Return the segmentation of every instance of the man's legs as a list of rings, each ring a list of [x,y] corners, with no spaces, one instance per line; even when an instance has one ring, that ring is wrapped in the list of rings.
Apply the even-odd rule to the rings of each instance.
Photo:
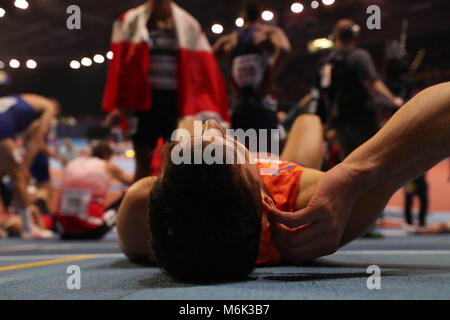
[[[323,130],[321,121],[319,117],[314,115],[306,114],[297,118],[290,131],[283,151],[280,157],[281,160],[297,162],[307,167],[320,170],[323,163],[325,150],[324,145]]]
[[[420,227],[425,227],[426,225],[426,218],[428,210],[428,186],[424,176],[422,176],[418,178],[417,177],[416,181],[418,189],[418,194],[420,201],[420,210],[419,217]]]
[[[374,112],[366,111],[368,112],[347,120],[338,120],[333,123],[333,127],[336,129],[339,142],[341,149],[341,160],[344,160],[347,156],[375,135],[379,131],[376,115]]]
[[[47,238],[52,236],[52,233],[40,229],[33,224],[32,213],[29,208],[30,203],[30,199],[27,192],[27,179],[26,170],[20,163],[15,145],[13,139],[4,139],[0,141],[0,169],[10,175],[14,186],[13,193],[13,197],[17,207],[17,211],[20,213],[22,220],[22,236],[27,237]]]
[[[413,193],[412,193],[407,190],[405,192],[405,219],[407,224],[411,225],[413,224],[412,215],[412,211],[411,213],[412,207],[413,197]]]

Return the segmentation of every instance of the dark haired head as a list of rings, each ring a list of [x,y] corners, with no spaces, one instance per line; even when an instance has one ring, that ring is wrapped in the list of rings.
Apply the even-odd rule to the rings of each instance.
[[[340,19],[336,24],[333,29],[333,37],[335,41],[337,40],[343,42],[343,43],[347,43],[358,37],[359,33],[359,26],[356,25],[352,20],[346,19]]]
[[[106,160],[110,159],[113,154],[113,150],[110,147],[107,142],[99,142],[92,150],[92,156],[98,158],[103,159],[101,160]]]
[[[152,249],[160,267],[178,280],[186,282],[208,282],[242,280],[254,269],[259,252],[262,209],[260,183],[253,178],[251,174],[238,165],[174,164],[168,156],[174,145],[166,147],[163,174],[157,181],[150,195],[149,204],[149,219]]]
[[[261,13],[259,5],[255,2],[252,2],[245,5],[243,12],[243,17],[246,23],[254,23],[260,20],[260,15]]]

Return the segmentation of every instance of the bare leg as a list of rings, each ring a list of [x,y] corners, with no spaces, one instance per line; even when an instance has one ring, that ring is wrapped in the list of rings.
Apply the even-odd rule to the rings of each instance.
[[[17,151],[13,139],[3,139],[0,143],[0,154],[2,155],[0,158],[0,168],[5,172],[10,175],[14,186],[13,195],[14,200],[17,206],[17,210],[20,214],[22,219],[22,236],[29,238],[50,238],[53,234],[45,230],[42,230],[33,223],[32,214],[30,208],[31,200],[27,192],[27,187],[28,181],[26,169],[21,164],[17,156],[15,156]]]
[[[25,210],[30,203],[30,199],[27,193],[27,177],[26,173],[24,169],[21,165],[19,161],[14,155],[17,151],[13,140],[11,139],[3,139],[0,143],[0,154],[2,155],[0,158],[0,168],[6,173],[10,175],[14,185],[14,199],[18,207]]]
[[[319,117],[313,115],[307,114],[298,117],[294,123],[290,132],[284,149],[280,158],[286,161],[294,161],[305,165],[306,167],[320,170],[322,166],[325,149],[324,148],[323,128]]]

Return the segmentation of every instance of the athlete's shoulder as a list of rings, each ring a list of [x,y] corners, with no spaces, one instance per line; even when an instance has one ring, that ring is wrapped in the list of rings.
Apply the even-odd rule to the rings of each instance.
[[[142,200],[142,198],[144,198],[148,199],[148,197],[157,179],[157,177],[148,177],[140,180],[136,182],[128,189],[127,194],[126,196],[135,200]]]

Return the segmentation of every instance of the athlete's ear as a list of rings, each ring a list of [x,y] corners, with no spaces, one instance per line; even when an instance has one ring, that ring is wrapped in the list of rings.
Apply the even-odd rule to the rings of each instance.
[[[269,211],[273,208],[275,208],[275,204],[273,200],[266,194],[262,194],[262,198],[263,208],[264,211]]]

